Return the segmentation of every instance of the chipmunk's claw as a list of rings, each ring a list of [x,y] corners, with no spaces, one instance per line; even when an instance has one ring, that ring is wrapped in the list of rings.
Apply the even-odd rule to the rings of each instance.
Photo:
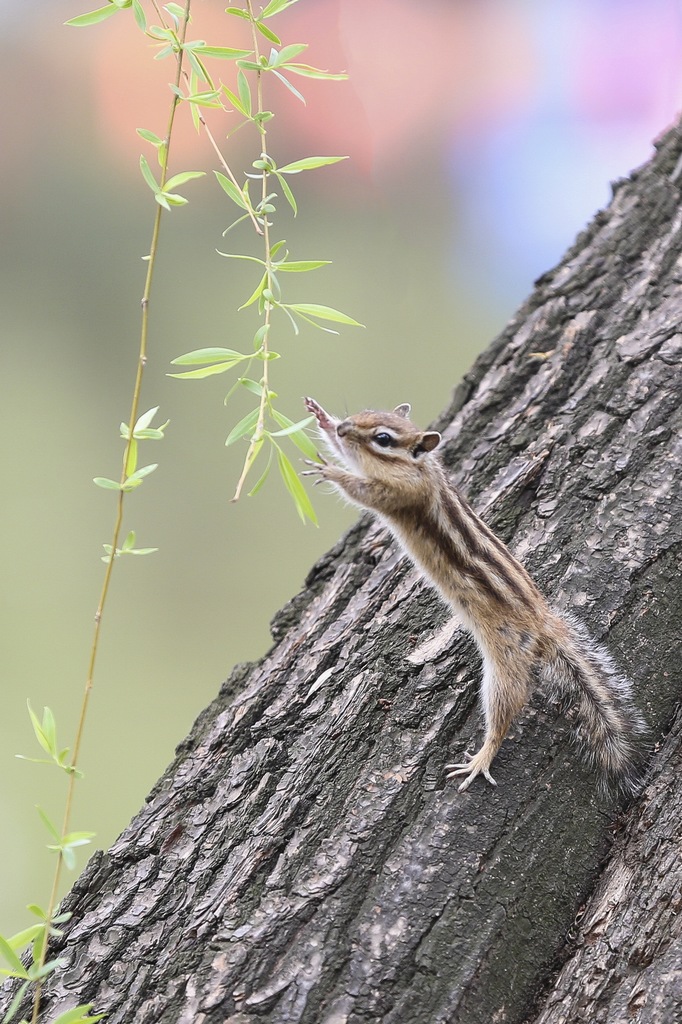
[[[453,778],[460,775],[465,775],[466,777],[458,788],[458,792],[464,792],[478,775],[482,775],[494,788],[497,784],[490,773],[487,752],[479,751],[476,755],[472,755],[467,752],[464,752],[465,762],[445,765],[447,779]]]

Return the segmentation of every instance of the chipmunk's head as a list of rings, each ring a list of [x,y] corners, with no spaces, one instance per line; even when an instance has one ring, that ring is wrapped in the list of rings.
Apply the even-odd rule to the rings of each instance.
[[[410,404],[399,405],[391,412],[365,411],[341,420],[331,417],[313,399],[306,399],[306,408],[316,416],[318,424],[331,448],[351,468],[359,470],[365,477],[391,479],[398,473],[404,476],[416,472],[421,475],[425,457],[437,447],[441,440],[441,435],[434,431],[422,431],[409,420]]]

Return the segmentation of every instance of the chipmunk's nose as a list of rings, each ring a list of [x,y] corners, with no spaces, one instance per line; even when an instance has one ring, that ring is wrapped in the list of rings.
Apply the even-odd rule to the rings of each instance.
[[[352,428],[350,421],[346,420],[338,424],[337,429],[337,435],[340,437],[344,437]]]

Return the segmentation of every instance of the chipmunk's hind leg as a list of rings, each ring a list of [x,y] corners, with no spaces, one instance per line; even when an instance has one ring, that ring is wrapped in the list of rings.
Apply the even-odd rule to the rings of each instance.
[[[481,698],[485,719],[485,736],[481,749],[474,755],[465,754],[466,762],[445,765],[448,778],[464,775],[464,779],[459,787],[459,792],[464,792],[478,775],[482,775],[492,786],[497,785],[490,773],[490,767],[514,719],[526,702],[529,690],[529,674],[525,665],[513,665],[507,662],[496,664],[485,658],[481,694]]]

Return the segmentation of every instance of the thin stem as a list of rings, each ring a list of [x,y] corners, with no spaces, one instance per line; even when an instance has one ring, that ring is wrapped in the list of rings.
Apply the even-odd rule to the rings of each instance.
[[[103,615],[110,587],[114,561],[122,528],[125,492],[121,489],[118,494],[110,557],[107,562],[96,613],[86,680],[71,758],[61,835],[66,836],[69,830],[79,758],[99,647]],[[120,482],[122,487],[126,479],[131,447],[133,443],[133,429],[138,416],[143,376],[147,360],[149,313],[149,303],[159,241],[162,208],[157,206],[147,267],[147,271],[141,305],[142,310],[139,352],[130,412],[128,437],[124,453]],[[63,862],[63,856],[58,853],[46,916],[46,940],[42,945],[39,967],[44,967],[52,919],[56,907]],[[169,113],[165,141],[165,156],[161,172],[161,190],[167,178],[168,158],[173,127],[179,97],[174,94]],[[42,980],[36,983],[33,1005],[32,1024],[37,1024],[42,993]],[[191,0],[185,0],[184,14],[179,36],[181,46],[184,45],[190,14]],[[177,88],[180,84],[184,52],[181,48],[177,53],[175,83]]]
[[[247,475],[262,442],[265,426],[265,416],[269,400],[269,330],[265,330],[262,343],[263,358],[263,374],[261,380],[262,386],[258,418],[255,429],[248,448],[244,464],[232,501],[236,502],[239,498]],[[263,217],[263,236],[268,290],[272,291],[272,265],[268,215],[264,208],[268,192],[268,171],[263,167],[262,178],[261,206]],[[255,58],[255,62],[260,64],[260,54],[258,36],[251,0],[245,0],[250,18]],[[260,118],[258,124],[261,135],[261,159],[268,163],[266,131]],[[263,112],[262,79],[262,71],[257,71],[257,111],[260,116]],[[264,326],[270,327],[272,305],[266,298],[264,306]]]

